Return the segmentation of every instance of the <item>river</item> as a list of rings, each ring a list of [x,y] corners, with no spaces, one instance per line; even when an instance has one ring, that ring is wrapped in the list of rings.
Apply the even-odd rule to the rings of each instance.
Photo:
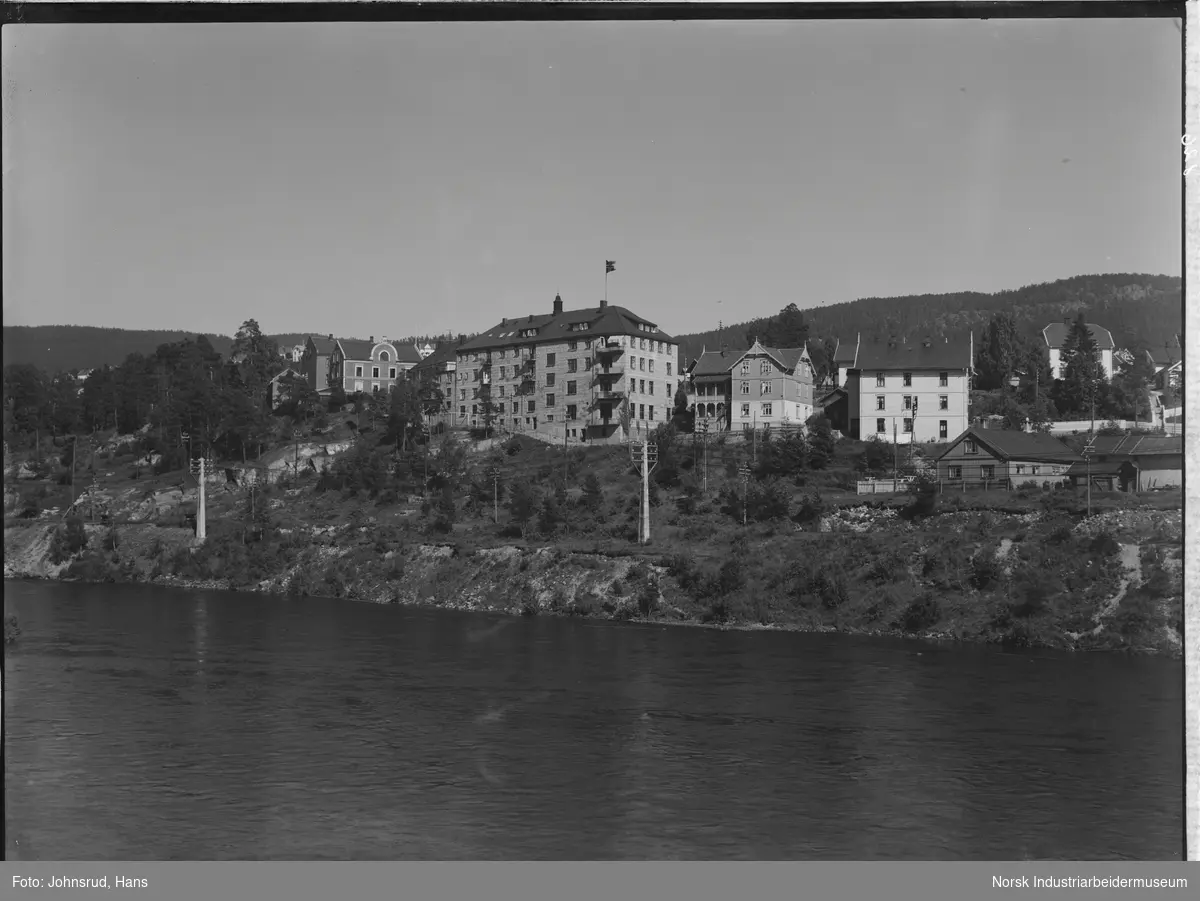
[[[1183,825],[1183,665],[1178,661],[1103,654],[1028,653],[836,635],[725,631],[544,617],[524,619],[336,601],[130,586],[6,581],[4,611],[18,616],[23,635],[4,661],[7,859],[1181,859]]]

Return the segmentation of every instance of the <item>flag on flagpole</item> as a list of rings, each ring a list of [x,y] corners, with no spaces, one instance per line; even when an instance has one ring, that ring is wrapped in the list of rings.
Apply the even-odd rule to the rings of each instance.
[[[607,260],[606,263],[606,274],[615,270],[615,261]]]

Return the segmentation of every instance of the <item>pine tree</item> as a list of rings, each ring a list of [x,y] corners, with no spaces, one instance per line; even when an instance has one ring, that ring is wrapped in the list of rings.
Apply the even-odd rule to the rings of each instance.
[[[1081,312],[1073,323],[1060,351],[1062,377],[1055,386],[1055,402],[1063,413],[1090,415],[1093,406],[1100,407],[1102,400],[1102,384],[1104,380],[1104,371],[1097,357],[1097,344],[1089,329]]]

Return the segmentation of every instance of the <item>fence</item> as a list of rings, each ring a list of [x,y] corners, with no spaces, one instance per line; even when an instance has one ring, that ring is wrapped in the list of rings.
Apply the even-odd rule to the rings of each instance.
[[[905,477],[889,480],[869,480],[857,482],[857,495],[888,493],[897,493],[908,490],[909,486],[913,481],[913,477]]]

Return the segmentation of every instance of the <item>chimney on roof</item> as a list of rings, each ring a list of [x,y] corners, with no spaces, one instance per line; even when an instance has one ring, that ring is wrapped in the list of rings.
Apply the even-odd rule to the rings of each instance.
[[[507,327],[508,323],[507,317],[503,317],[505,318],[502,318],[502,324],[501,322],[502,327]]]
[[[466,334],[458,334],[458,344],[461,345],[466,342]]]
[[[532,322],[534,318],[533,314],[529,314],[528,317],[528,321],[531,322]]]
[[[331,333],[328,335],[328,339],[332,341],[334,338],[333,334]]]
[[[602,299],[599,303],[599,310],[603,310],[607,308],[607,301]]]
[[[563,312],[563,302],[560,294],[556,294],[553,304],[553,312],[555,316],[561,315]]]
[[[375,339],[373,335],[369,336],[369,341],[373,344]]]

